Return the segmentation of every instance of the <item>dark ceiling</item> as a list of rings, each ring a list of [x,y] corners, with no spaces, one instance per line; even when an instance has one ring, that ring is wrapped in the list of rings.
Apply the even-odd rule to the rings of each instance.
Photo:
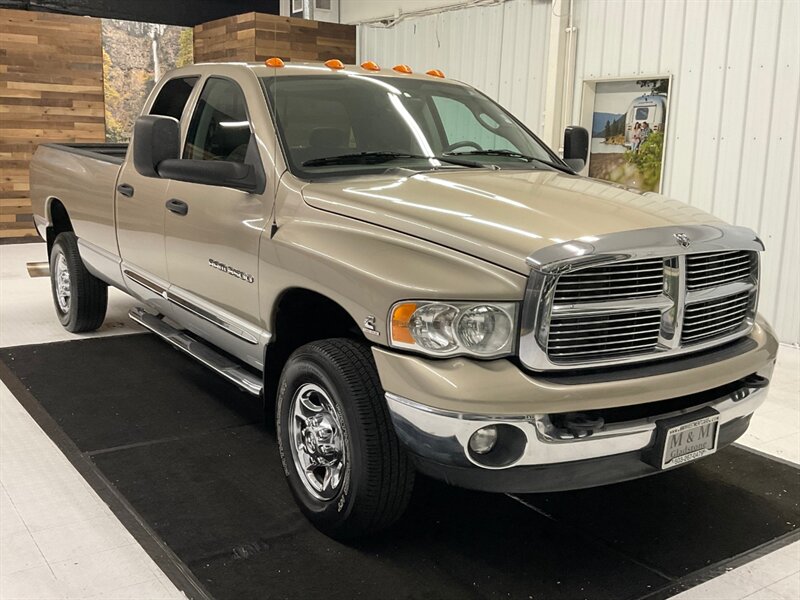
[[[0,0],[0,8],[8,8],[90,16],[176,25],[190,26],[225,17],[254,11],[271,14],[279,14],[279,0]]]

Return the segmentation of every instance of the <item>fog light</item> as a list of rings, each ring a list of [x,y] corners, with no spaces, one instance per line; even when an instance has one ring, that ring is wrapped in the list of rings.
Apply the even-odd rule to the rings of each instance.
[[[474,453],[483,455],[489,453],[495,446],[497,439],[497,427],[493,425],[478,430],[472,435],[469,441],[469,447]]]

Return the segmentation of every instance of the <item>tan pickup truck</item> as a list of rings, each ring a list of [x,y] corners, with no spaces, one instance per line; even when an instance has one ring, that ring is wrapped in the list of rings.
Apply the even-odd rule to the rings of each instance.
[[[289,486],[308,519],[331,536],[345,538],[382,530],[404,513],[416,470],[459,486],[499,492],[562,490],[606,484],[660,472],[713,453],[741,436],[766,393],[779,345],[769,325],[757,315],[760,239],[749,229],[727,225],[707,213],[655,194],[640,194],[577,175],[586,160],[587,131],[568,128],[563,161],[512,115],[475,89],[432,72],[323,64],[285,64],[272,58],[267,64],[206,64],[174,70],[157,84],[136,123],[131,145],[42,145],[30,165],[36,228],[47,243],[56,312],[67,330],[92,331],[104,320],[108,284],[140,300],[130,317],[245,390],[274,405],[279,446]]]

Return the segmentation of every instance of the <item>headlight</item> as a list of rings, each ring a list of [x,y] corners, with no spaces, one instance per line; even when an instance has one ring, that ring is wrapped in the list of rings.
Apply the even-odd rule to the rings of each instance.
[[[395,347],[413,349],[437,356],[468,354],[484,357],[496,357],[510,354],[513,350],[516,304],[511,303],[420,302],[402,302],[393,306],[390,316],[390,344]]]

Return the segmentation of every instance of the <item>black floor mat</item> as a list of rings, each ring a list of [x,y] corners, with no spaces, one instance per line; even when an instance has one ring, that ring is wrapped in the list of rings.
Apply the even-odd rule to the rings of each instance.
[[[800,486],[797,468],[733,446],[693,465],[655,477],[592,490],[513,497],[465,491],[420,478],[409,512],[397,526],[379,538],[346,546],[328,539],[311,527],[297,510],[284,481],[271,423],[265,424],[259,403],[149,334],[4,349],[0,353],[10,387],[28,390],[37,415],[40,406],[76,447],[82,461],[88,458],[145,522],[216,599],[271,598],[433,598],[612,599],[662,597],[696,582],[759,548],[798,537]]]

